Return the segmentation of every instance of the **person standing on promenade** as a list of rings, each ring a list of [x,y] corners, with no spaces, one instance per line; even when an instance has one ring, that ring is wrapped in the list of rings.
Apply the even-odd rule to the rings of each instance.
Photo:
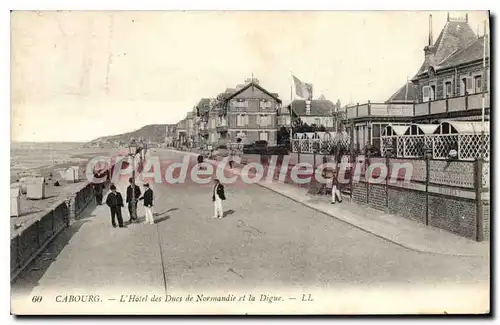
[[[336,151],[334,156],[335,164],[333,169],[332,186],[332,193],[331,200],[332,198],[331,204],[333,204],[337,203],[337,200],[340,204],[342,202],[342,198],[340,190],[340,185],[338,180],[339,176],[340,165],[342,155],[341,154],[340,150]]]
[[[154,225],[153,208],[153,199],[154,195],[153,194],[153,190],[150,188],[148,183],[144,183],[145,190],[143,195],[144,196],[138,199],[140,200],[144,200],[145,218],[146,223]]]
[[[116,187],[113,183],[110,187],[111,193],[109,193],[106,200],[106,204],[110,207],[112,226],[116,228],[116,223],[115,218],[118,219],[118,224],[120,228],[124,228],[123,220],[122,216],[121,209],[124,205],[123,203],[123,199],[121,193],[117,192]]]
[[[224,187],[217,178],[213,181],[215,181],[215,185],[213,189],[212,196],[212,200],[214,203],[214,214],[213,218],[223,218],[223,212],[222,201],[226,199],[224,191]]]
[[[137,205],[138,199],[141,195],[141,191],[138,185],[133,184],[133,178],[129,178],[129,183],[131,184],[127,187],[126,198],[126,202],[128,205],[129,216],[130,216],[129,222],[132,223],[132,222],[137,220]],[[134,196],[132,198],[132,187],[134,185]]]
[[[96,183],[95,185],[94,183],[94,188],[96,200],[97,205],[102,205],[103,195],[103,189],[104,185],[101,183]]]

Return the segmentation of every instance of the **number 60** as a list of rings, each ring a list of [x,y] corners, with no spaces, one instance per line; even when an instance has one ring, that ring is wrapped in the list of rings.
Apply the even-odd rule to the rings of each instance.
[[[42,301],[42,296],[33,296],[32,298],[32,302],[37,303],[38,303]]]

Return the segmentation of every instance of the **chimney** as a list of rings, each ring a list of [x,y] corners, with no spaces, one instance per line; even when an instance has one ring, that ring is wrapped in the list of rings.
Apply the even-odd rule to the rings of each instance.
[[[433,43],[432,22],[432,15],[429,15],[429,31],[428,44],[424,49],[425,57],[424,66],[427,71],[429,67],[434,64],[434,60],[435,50],[436,50]]]
[[[468,20],[468,13],[466,13],[465,17],[465,21],[467,24]]]
[[[305,101],[306,107],[306,115],[310,115],[311,111],[311,100],[307,100]]]

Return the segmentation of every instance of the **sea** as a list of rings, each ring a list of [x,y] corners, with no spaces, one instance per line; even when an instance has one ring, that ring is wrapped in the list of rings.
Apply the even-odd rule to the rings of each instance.
[[[12,142],[10,153],[11,157],[10,161],[11,179],[11,183],[14,182],[25,174],[36,173],[42,170],[47,170],[54,167],[77,163],[86,160],[82,155],[89,154],[89,149],[84,147],[84,143],[54,142]]]

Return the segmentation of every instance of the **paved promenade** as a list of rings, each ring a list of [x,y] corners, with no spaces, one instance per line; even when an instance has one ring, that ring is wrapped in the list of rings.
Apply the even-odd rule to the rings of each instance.
[[[171,299],[187,294],[226,294],[247,292],[274,294],[316,293],[316,303],[308,305],[303,303],[291,309],[290,304],[281,312],[296,313],[315,312],[319,313],[380,312],[445,312],[488,309],[489,289],[489,261],[487,256],[450,256],[416,251],[387,240],[310,207],[296,198],[292,200],[277,192],[258,185],[226,185],[225,218],[212,220],[211,184],[201,185],[189,182],[185,184],[154,184],[157,217],[155,225],[133,224],[124,229],[112,228],[107,206],[99,206],[60,235],[49,248],[13,285],[12,312],[79,313],[169,313],[266,312],[272,304],[263,303],[259,306],[215,304],[201,306],[166,304],[162,307],[119,302],[122,294],[170,295]],[[101,303],[77,304],[56,303],[58,295],[100,294]],[[180,153],[157,150],[162,159],[181,161]],[[44,302],[36,304],[32,303],[32,296],[43,296]],[[119,189],[124,195],[126,184],[120,182]],[[273,312],[279,312],[279,305],[273,305]],[[123,208],[124,220],[128,219],[127,211]],[[139,207],[139,216],[143,217],[143,209]]]

